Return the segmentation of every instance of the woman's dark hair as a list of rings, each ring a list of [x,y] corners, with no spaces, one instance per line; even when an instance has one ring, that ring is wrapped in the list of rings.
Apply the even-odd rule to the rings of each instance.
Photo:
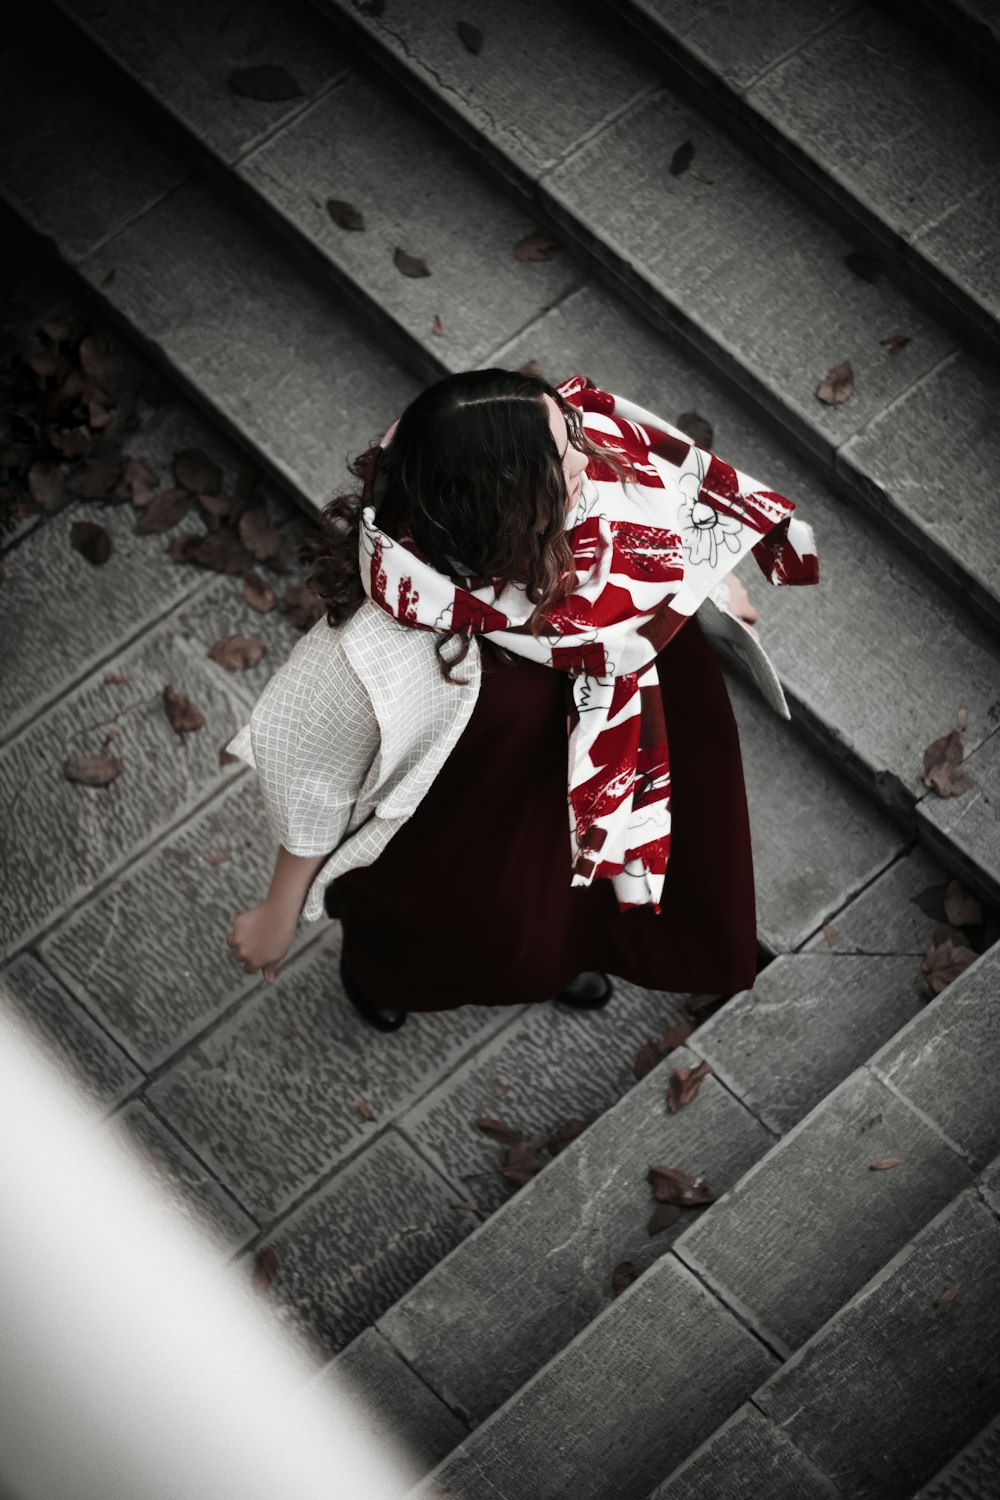
[[[358,561],[361,507],[373,503],[375,465],[386,484],[377,513],[377,525],[398,539],[407,533],[431,567],[473,589],[501,580],[525,585],[527,598],[537,606],[528,623],[534,635],[542,632],[544,610],[562,601],[578,581],[565,525],[568,497],[562,463],[542,397],[548,394],[566,418],[569,442],[622,479],[633,477],[627,456],[596,446],[583,432],[580,412],[539,376],[495,367],[452,374],[426,388],[406,407],[386,448],[380,451],[377,441],[347,465],[362,484],[362,492],[334,496],[320,512],[319,531],[301,540],[298,561],[311,567],[307,582],[325,604],[328,623],[335,625],[349,617],[365,598]],[[436,648],[445,681],[462,682],[450,674],[471,648],[469,635],[456,631],[437,635]],[[461,633],[461,649],[446,658],[443,647]]]

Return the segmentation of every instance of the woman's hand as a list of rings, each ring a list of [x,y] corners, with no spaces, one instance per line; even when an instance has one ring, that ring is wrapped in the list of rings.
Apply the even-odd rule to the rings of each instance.
[[[753,627],[753,623],[759,619],[759,612],[751,602],[744,586],[734,575],[728,574],[726,580],[729,589],[730,611],[748,625],[754,635],[759,637],[757,631]]]
[[[282,910],[266,902],[236,916],[226,936],[226,941],[233,957],[248,975],[260,971],[265,980],[274,981],[277,965],[284,959],[294,940],[298,918],[288,910]]]

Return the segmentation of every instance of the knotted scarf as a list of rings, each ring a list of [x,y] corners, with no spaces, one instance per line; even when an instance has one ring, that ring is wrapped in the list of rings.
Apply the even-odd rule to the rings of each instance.
[[[620,910],[660,903],[670,847],[670,767],[663,706],[655,657],[739,560],[751,551],[767,581],[776,586],[818,583],[818,564],[811,527],[793,516],[793,502],[725,463],[662,418],[599,387],[579,374],[555,388],[581,412],[583,431],[598,446],[630,459],[636,479],[622,482],[610,466],[591,458],[566,524],[578,583],[565,601],[544,611],[544,632],[534,637],[526,624],[534,609],[523,586],[509,581],[476,589],[462,587],[375,524],[376,506],[363,504],[359,556],[363,586],[371,600],[401,623],[422,630],[480,634],[513,652],[570,674],[573,704],[568,713],[568,800],[573,886],[588,885],[597,877],[611,878]]]

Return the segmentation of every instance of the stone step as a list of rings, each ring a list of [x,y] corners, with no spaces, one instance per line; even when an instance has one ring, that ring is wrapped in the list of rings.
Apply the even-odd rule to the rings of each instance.
[[[449,202],[474,202],[481,241],[475,261],[458,258],[449,286],[457,310],[458,365],[485,354],[472,340],[482,319],[481,268],[487,239],[515,279],[502,294],[489,340],[521,328],[488,356],[515,365],[535,356],[555,380],[584,363],[603,383],[663,406],[656,390],[676,389],[668,417],[697,405],[715,422],[722,454],[796,496],[818,529],[825,589],[773,591],[762,626],[803,727],[909,828],[916,798],[937,797],[921,783],[923,747],[950,729],[960,708],[966,715],[966,754],[976,749],[1000,723],[996,642],[860,513],[849,510],[728,393],[603,289],[584,285],[570,264],[530,289],[532,277],[549,265],[521,265],[507,252],[519,228],[506,197],[485,185],[450,149],[432,153],[425,123],[415,119],[418,156],[407,163],[412,184],[405,224],[398,216],[397,175],[364,154],[350,163],[353,182],[388,183],[385,261],[396,224],[407,244],[437,220],[437,183],[447,182]],[[330,429],[329,376],[318,347],[341,339],[328,292],[290,291],[281,247],[208,189],[169,164],[160,145],[147,138],[133,125],[129,166],[136,191],[124,206],[125,166],[112,150],[123,129],[108,100],[83,100],[78,82],[66,93],[25,45],[15,81],[28,90],[23,109],[45,114],[47,125],[11,157],[4,176],[8,194],[39,227],[78,257],[97,232],[77,235],[78,182],[87,165],[72,156],[84,116],[92,139],[107,140],[116,171],[111,228],[126,216],[128,225],[78,262],[90,282],[146,339],[155,338],[161,358],[254,453],[314,507],[338,485],[339,459],[359,445],[362,420],[376,433],[406,401],[414,385],[398,368],[384,384],[398,405],[375,393],[386,364],[356,333],[338,346],[346,361],[361,362],[355,426],[347,396],[338,396],[331,444],[318,447],[314,434]],[[217,150],[239,154],[243,172],[270,156],[282,159],[266,179],[273,184],[292,180],[291,151],[315,113],[360,102],[375,86],[344,76],[331,56],[322,77],[335,79],[316,104],[255,146],[261,132],[221,114]],[[1000,895],[1000,874],[988,824],[967,839],[972,824],[956,817],[947,836],[960,845],[967,879],[985,894]],[[392,312],[413,342],[419,324],[426,344],[430,307],[396,301]],[[145,212],[144,184],[156,179],[152,161],[177,190]],[[282,370],[278,398],[256,355],[253,345],[262,343]],[[889,629],[896,644],[891,664],[854,642],[884,638]],[[51,157],[58,150],[76,173],[60,198]],[[47,164],[49,189],[42,210],[24,197]],[[940,692],[927,693],[928,675],[950,685],[954,701],[942,709]],[[247,334],[215,344],[221,317]],[[397,299],[427,284],[397,276]],[[370,301],[389,297],[377,275],[369,287]],[[454,243],[465,220],[457,209],[449,231]],[[53,123],[61,117],[73,131],[64,142]],[[204,99],[192,112],[193,129],[209,106]],[[360,276],[367,262],[356,257],[349,271]]]
[[[958,60],[886,7],[843,0],[790,7],[774,0],[742,14],[680,6],[667,0],[614,0],[609,10],[643,56],[653,58],[662,77],[731,133],[798,194],[812,202],[919,299],[928,301],[990,357],[1000,354],[1000,286],[989,250],[1000,227],[1000,193],[991,185],[1000,155],[1000,116],[991,97],[971,79],[967,55]]]
[[[1000,83],[1000,19],[995,0],[884,0],[891,8],[942,48],[988,87],[995,89]]]
[[[996,406],[1000,373],[886,277],[873,284],[852,273],[843,259],[853,246],[715,125],[660,84],[652,65],[609,35],[607,27],[566,3],[539,8],[521,0],[486,18],[482,54],[463,47],[452,20],[426,0],[390,16],[340,0],[312,0],[318,9],[476,153],[478,159],[576,247],[641,315],[716,369],[819,466],[841,492],[877,514],[893,535],[994,629],[1000,624],[1000,541],[991,522],[997,454],[989,414]],[[814,395],[827,371],[849,358],[858,386],[849,400],[830,406]],[[698,141],[697,169],[670,174],[674,153],[686,140]],[[961,521],[948,500],[958,482],[964,495]],[[897,335],[910,341],[893,357],[887,347]]]
[[[721,1428],[649,1496],[647,1500],[722,1500],[749,1493],[834,1500],[986,1500],[996,1494],[996,1423],[968,1442],[996,1411],[1000,1339],[1000,1226],[989,1204],[987,1186],[998,1177],[999,1160],[920,1231]],[[915,1497],[915,1493],[962,1444],[968,1444],[953,1463]]]
[[[893,866],[848,906],[843,926],[875,924],[882,946],[880,954],[790,955],[764,968],[752,992],[736,997],[694,1032],[683,1052],[630,1088],[623,1057],[619,1102],[591,1122],[582,1136],[504,1203],[500,1148],[477,1140],[474,1119],[498,1116],[526,1133],[551,1131],[569,1117],[589,1118],[595,1103],[595,1069],[588,1063],[576,1077],[557,1060],[566,1047],[561,1017],[530,1011],[399,1121],[401,1127],[440,1168],[500,1206],[473,1236],[381,1320],[379,1328],[452,1408],[473,1422],[482,1420],[612,1300],[611,1272],[624,1259],[644,1270],[701,1210],[684,1210],[680,1224],[650,1240],[643,1231],[651,1205],[644,1172],[657,1161],[705,1175],[715,1192],[724,1193],[799,1117],[770,1118],[756,1103],[770,1075],[794,1074],[802,1115],[927,1002],[917,991],[923,938],[935,925],[909,898],[940,875],[919,852]],[[666,1115],[662,1102],[670,1070],[724,1050],[730,1012],[749,1003],[767,1014],[772,997],[777,1021],[745,1041],[746,1063],[735,1086],[722,1067],[704,1082],[695,1108]],[[619,1025],[613,1013],[578,1018],[596,1038]],[[820,1045],[799,1056],[806,1015],[822,1028]],[[805,988],[797,1009],[786,993],[789,969],[800,974]],[[612,1004],[627,1012],[641,998],[625,990]],[[851,1004],[838,1037],[832,1035],[846,993]],[[675,1008],[665,1003],[659,1021],[664,1030],[676,1018]],[[803,1085],[810,1069],[818,1082],[812,1093]],[[647,1035],[657,1034],[653,1010]]]
[[[555,1500],[564,1495],[642,1500],[743,1404],[734,1398],[754,1368],[770,1368],[762,1385],[745,1394],[843,1495],[900,1500],[977,1431],[993,1410],[1000,1324],[993,1315],[1000,1286],[1000,1226],[988,1206],[1000,1161],[972,1180],[1000,1145],[1000,1097],[991,1081],[1000,1062],[1000,1034],[989,1002],[1000,974],[1000,945],[995,945],[694,1219],[659,1258],[475,1428],[412,1495],[475,1493],[479,1484],[500,1500]],[[380,1322],[380,1329],[453,1410],[457,1391],[429,1373],[406,1310],[448,1265],[458,1266],[502,1218],[496,1215]],[[558,1169],[603,1187],[598,1202],[617,1189],[628,1147],[619,1139],[610,1184],[586,1150],[667,1067],[661,1066],[544,1170],[552,1188]],[[989,1127],[948,1135],[952,1107],[972,1090],[982,1091]],[[516,1279],[495,1273],[487,1291],[504,1290],[508,1322],[536,1282],[522,1258]],[[889,1339],[886,1327],[918,1319],[922,1337]],[[928,1368],[929,1316],[943,1322],[936,1344],[942,1355]],[[564,1295],[578,1299],[580,1274],[563,1267]],[[669,1122],[693,1121],[712,1077],[696,1099]],[[437,1302],[438,1335],[455,1312],[454,1303]],[[953,1323],[934,1300],[955,1285],[945,1303],[958,1309]],[[954,1036],[943,1064],[931,1060],[941,1039]],[[552,1431],[571,1431],[573,1445],[552,1444]],[[757,1054],[759,1073],[772,1067],[766,1044]],[[496,1348],[480,1326],[474,1348]],[[460,1304],[459,1324],[468,1338],[470,1311]],[[929,1373],[948,1369],[947,1394]],[[899,1165],[872,1172],[872,1164],[897,1156]],[[521,1246],[553,1244],[551,1231]],[[580,1213],[563,1215],[562,1223],[579,1229]],[[914,1382],[919,1382],[919,1401],[904,1407]],[[935,1400],[941,1400],[941,1424],[929,1420]],[[970,1395],[967,1379],[980,1373],[980,1387]],[[698,1032],[683,1053],[700,1052]]]

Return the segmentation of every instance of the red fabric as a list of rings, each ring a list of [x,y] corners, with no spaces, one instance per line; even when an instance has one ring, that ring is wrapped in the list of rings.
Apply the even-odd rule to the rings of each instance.
[[[548,1000],[584,969],[602,970],[654,989],[728,994],[753,985],[756,972],[756,911],[749,824],[737,728],[718,660],[693,616],[656,657],[676,793],[671,853],[659,915],[649,905],[621,911],[609,881],[570,885],[571,849],[566,813],[566,717],[570,681],[546,665],[521,658],[507,663],[487,640],[481,641],[483,676],[479,699],[462,737],[417,810],[371,867],[348,872],[334,883],[343,914],[345,959],[359,986],[376,1005],[406,1011],[445,1010],[464,1004],[518,1004]]]

